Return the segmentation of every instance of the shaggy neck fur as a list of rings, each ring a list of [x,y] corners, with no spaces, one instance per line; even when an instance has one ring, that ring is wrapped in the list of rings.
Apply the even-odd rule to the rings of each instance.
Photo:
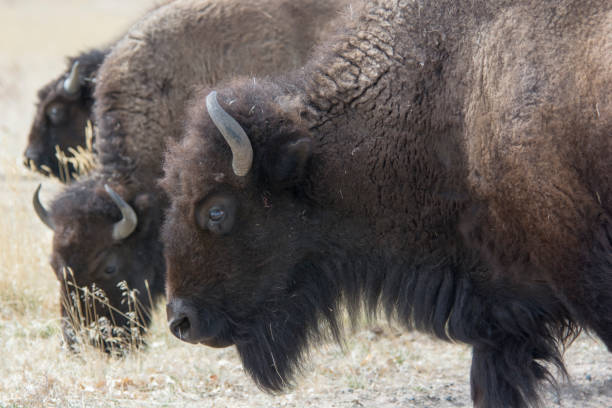
[[[475,402],[481,400],[516,407],[525,407],[537,400],[537,382],[543,379],[555,382],[544,363],[553,364],[565,375],[560,348],[577,334],[577,329],[567,318],[568,312],[545,287],[515,288],[513,297],[501,283],[499,293],[489,287],[486,294],[468,274],[476,275],[482,267],[475,260],[458,253],[451,255],[446,251],[403,261],[369,253],[366,258],[360,250],[350,254],[329,242],[322,250],[305,257],[293,270],[292,283],[282,298],[275,296],[266,304],[262,305],[257,319],[242,324],[236,334],[236,344],[245,368],[260,387],[268,391],[277,392],[290,385],[301,370],[310,346],[330,338],[342,343],[342,311],[346,308],[354,324],[364,312],[372,319],[381,313],[410,329],[417,329],[448,341],[461,341],[473,345],[475,365],[472,372],[472,381],[487,384],[487,388],[477,389],[484,395],[474,395]],[[541,299],[537,304],[528,299]],[[493,370],[503,376],[491,375]]]

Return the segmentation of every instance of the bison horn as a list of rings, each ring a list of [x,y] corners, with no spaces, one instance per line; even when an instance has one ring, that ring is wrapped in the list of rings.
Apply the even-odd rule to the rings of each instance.
[[[52,230],[56,230],[54,224],[48,212],[41,203],[39,197],[39,192],[41,188],[42,184],[39,184],[33,196],[33,205],[36,213],[41,221],[48,227]]]
[[[113,201],[119,208],[122,215],[122,219],[114,224],[112,235],[113,239],[117,241],[122,240],[130,236],[135,229],[138,223],[138,219],[136,214],[132,207],[127,203],[113,190],[106,184],[103,186]]]
[[[229,115],[219,104],[216,97],[217,91],[212,91],[206,98],[206,106],[209,114],[213,122],[221,133],[231,149],[233,158],[232,163],[233,172],[238,176],[245,176],[249,171],[251,167],[253,158],[253,150],[249,139],[245,132],[236,120]]]
[[[66,79],[63,84],[63,88],[67,95],[74,95],[79,92],[80,88],[79,71],[80,71],[79,66],[79,61],[75,61],[72,66],[71,71],[69,75]]]

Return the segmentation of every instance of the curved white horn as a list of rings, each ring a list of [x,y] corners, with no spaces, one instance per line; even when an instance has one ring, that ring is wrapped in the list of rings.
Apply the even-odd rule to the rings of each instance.
[[[138,219],[136,214],[132,207],[119,196],[113,189],[106,184],[103,186],[113,201],[119,208],[122,215],[122,219],[114,224],[113,229],[112,236],[114,240],[122,240],[130,236],[137,226],[138,222]]]
[[[63,84],[63,88],[66,93],[70,95],[73,95],[79,92],[80,88],[79,71],[80,71],[79,66],[80,65],[79,61],[75,61],[72,66],[71,71],[69,75],[66,79]]]
[[[206,98],[206,106],[212,121],[217,127],[230,147],[232,152],[232,166],[234,173],[238,176],[243,176],[247,175],[252,165],[253,155],[253,150],[249,139],[245,132],[235,119],[230,116],[219,104],[216,97],[217,91],[211,91]]]
[[[48,212],[44,207],[40,201],[39,196],[39,192],[41,188],[42,184],[39,184],[33,196],[33,205],[36,213],[41,221],[48,227],[52,230],[56,230],[54,224]]]

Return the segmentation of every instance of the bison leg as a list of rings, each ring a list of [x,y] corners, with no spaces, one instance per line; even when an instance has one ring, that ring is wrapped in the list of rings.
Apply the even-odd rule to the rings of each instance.
[[[582,298],[577,306],[587,326],[599,336],[611,353],[612,351],[612,218],[604,216],[598,225],[594,236],[590,259],[586,266],[582,284],[583,290]]]
[[[471,393],[475,408],[488,408],[501,407],[524,408],[537,404],[538,398],[537,390],[539,381],[550,377],[548,371],[537,360],[541,359],[522,344],[514,344],[511,341],[504,343],[502,347],[474,346],[471,370]],[[545,359],[553,357],[551,356],[540,356]]]
[[[575,332],[575,327],[567,321],[567,310],[560,305],[546,288],[531,288],[531,293],[502,292],[479,299],[479,296],[470,296],[468,301],[463,303],[463,308],[453,315],[462,322],[450,320],[452,334],[473,347],[471,378],[472,399],[476,408],[525,408],[538,405],[539,400],[538,392],[541,381],[547,381],[555,385],[555,380],[549,369],[552,365],[557,368],[558,372],[567,377],[560,350],[562,346]]]

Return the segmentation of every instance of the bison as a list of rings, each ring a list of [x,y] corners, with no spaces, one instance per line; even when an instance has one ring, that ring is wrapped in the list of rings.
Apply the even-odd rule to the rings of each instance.
[[[49,173],[63,181],[69,181],[71,176],[77,169],[69,162],[68,169],[64,169],[56,157],[56,146],[63,151],[80,146],[86,146],[86,122],[92,119],[92,111],[94,100],[93,96],[96,73],[108,51],[107,49],[94,49],[68,59],[68,68],[64,73],[44,86],[38,93],[38,102],[35,117],[28,138],[28,142],[24,155],[24,165],[44,173]]]
[[[326,339],[341,339],[343,309],[356,321],[362,312],[371,318],[383,314],[410,329],[421,330],[441,339],[472,345],[471,394],[476,408],[537,406],[540,381],[553,379],[551,364],[566,374],[561,350],[583,329],[595,332],[612,351],[612,64],[612,2],[579,0],[539,1],[452,0],[426,1],[371,0],[348,24],[345,32],[318,49],[303,69],[275,78],[236,78],[223,86],[201,89],[191,104],[184,138],[165,155],[163,186],[171,202],[161,230],[166,263],[167,316],[170,330],[183,341],[218,347],[235,345],[245,368],[261,388],[275,393],[294,383],[311,346]]]
[[[74,180],[74,174],[83,175],[83,170],[90,171],[89,166],[82,168],[75,167],[73,162],[64,162],[58,155],[57,148],[62,152],[70,152],[71,148],[76,149],[80,146],[84,148],[92,148],[87,137],[86,126],[88,121],[92,122],[93,118],[94,92],[97,72],[105,57],[113,46],[105,46],[86,51],[75,57],[68,58],[68,65],[66,71],[39,90],[37,108],[28,138],[28,143],[24,152],[23,160],[26,167],[47,175],[51,175],[63,182],[70,182]],[[157,8],[174,0],[164,0],[156,3],[148,12],[152,12]],[[95,150],[90,153],[95,154]]]
[[[162,162],[165,143],[181,135],[185,103],[196,84],[212,85],[235,74],[275,74],[303,65],[313,44],[339,19],[340,2],[332,4],[324,0],[293,1],[289,0],[239,0],[223,1],[197,0],[176,0],[160,7],[135,24],[106,57],[98,72],[95,93],[96,148],[100,167],[87,178],[69,185],[46,210],[35,193],[34,206],[41,219],[54,230],[51,264],[61,284],[63,300],[74,299],[74,287],[95,287],[106,292],[110,308],[100,303],[92,314],[116,321],[118,326],[125,327],[129,323],[123,316],[129,311],[118,283],[123,281],[138,291],[135,301],[143,306],[142,326],[146,328],[151,304],[163,294],[165,267],[158,235],[166,202],[164,193],[154,180],[162,174]],[[64,324],[65,338],[71,343],[70,324]],[[67,319],[70,314],[62,301],[62,316]],[[64,272],[69,266],[75,276],[67,276]]]

